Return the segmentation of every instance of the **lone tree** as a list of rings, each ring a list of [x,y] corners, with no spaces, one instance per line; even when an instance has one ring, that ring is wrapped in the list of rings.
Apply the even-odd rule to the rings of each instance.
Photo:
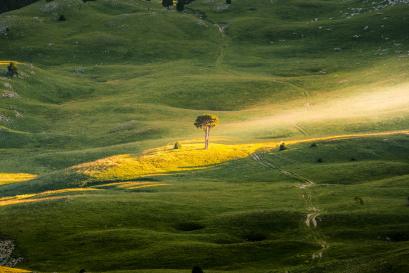
[[[209,146],[209,137],[211,128],[213,128],[218,125],[219,121],[219,119],[218,117],[214,115],[206,114],[207,115],[202,115],[197,117],[195,122],[194,124],[197,128],[202,129],[204,130],[205,134],[205,149],[207,150]]]

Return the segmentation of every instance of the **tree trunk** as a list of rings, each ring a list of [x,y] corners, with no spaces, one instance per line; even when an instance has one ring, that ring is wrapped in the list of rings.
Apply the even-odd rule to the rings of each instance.
[[[208,150],[209,146],[209,138],[210,128],[208,127],[206,127],[205,132],[205,150]]]

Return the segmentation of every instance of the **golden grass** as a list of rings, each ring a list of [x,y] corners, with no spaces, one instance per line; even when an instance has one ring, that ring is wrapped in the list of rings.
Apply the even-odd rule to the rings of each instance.
[[[12,62],[16,64],[23,64],[21,62],[9,60],[0,60],[0,65],[8,65]]]
[[[6,197],[0,198],[0,207],[3,206],[13,205],[17,204],[30,203],[40,202],[54,200],[63,199],[66,197],[62,196],[54,196],[52,195],[57,195],[59,194],[76,192],[89,191],[94,191],[98,189],[92,188],[69,188],[67,189],[55,190],[51,191],[47,191],[39,193],[33,194],[29,194],[19,195],[11,197]]]
[[[184,143],[182,149],[178,150],[174,150],[172,146],[168,146],[150,150],[141,155],[137,156],[126,154],[109,157],[92,162],[79,165],[72,168],[73,171],[83,174],[97,180],[127,180],[145,176],[158,175],[201,169],[229,161],[247,157],[258,150],[276,148],[282,141],[269,142],[252,144],[222,145],[224,144],[211,144],[209,150],[203,150],[203,144],[195,143]],[[289,145],[312,142],[332,141],[346,139],[387,136],[403,134],[409,134],[409,130],[404,130],[400,131],[394,131],[371,133],[366,133],[350,134],[299,139],[286,140],[285,143]]]
[[[10,184],[22,182],[34,179],[38,176],[37,175],[24,173],[0,173],[0,185]]]
[[[138,156],[127,154],[109,157],[89,163],[79,165],[73,168],[77,172],[81,173],[93,178],[100,180],[122,179],[124,180],[151,175],[156,175],[182,171],[186,171],[199,169],[236,159],[247,157],[254,151],[257,145],[232,145],[212,144],[209,150],[203,150],[203,144],[184,144],[182,149],[178,150],[174,150],[171,146],[150,150],[143,154]]]
[[[0,266],[0,273],[28,273],[33,271],[22,270],[24,269],[22,269],[12,268],[8,267]]]

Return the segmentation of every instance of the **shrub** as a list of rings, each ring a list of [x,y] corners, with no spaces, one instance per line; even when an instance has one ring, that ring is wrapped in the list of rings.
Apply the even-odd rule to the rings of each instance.
[[[14,62],[10,62],[10,63],[7,67],[7,76],[10,77],[17,76],[18,74],[18,69]]]
[[[180,142],[176,142],[174,145],[174,149],[177,150],[182,148],[182,146]]]
[[[310,146],[310,148],[316,148],[318,145],[316,143],[312,143]]]
[[[285,142],[281,143],[279,147],[279,151],[283,151],[288,149],[285,143],[283,143]]]
[[[232,0],[226,0],[226,4],[232,4]]]
[[[323,159],[322,158],[318,158],[317,161],[317,163],[323,163]]]
[[[60,15],[58,19],[58,21],[66,21],[66,19],[64,15]]]

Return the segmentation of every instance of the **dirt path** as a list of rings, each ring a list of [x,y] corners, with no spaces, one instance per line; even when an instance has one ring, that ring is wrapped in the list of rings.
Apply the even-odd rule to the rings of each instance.
[[[313,260],[320,260],[323,256],[325,252],[330,246],[326,240],[324,235],[318,228],[318,219],[321,213],[320,209],[314,204],[313,199],[312,191],[310,189],[311,187],[316,186],[316,183],[310,179],[291,171],[286,170],[281,167],[277,164],[275,164],[265,159],[265,153],[253,153],[252,158],[264,167],[273,169],[277,170],[282,174],[290,178],[297,180],[302,183],[296,186],[299,189],[303,191],[301,195],[304,201],[307,212],[306,217],[304,223],[308,230],[311,236],[311,240],[320,245],[321,248],[317,252],[312,253],[311,258]],[[293,161],[291,160],[284,159],[279,156],[274,156],[281,160]]]
[[[225,49],[228,47],[225,31],[228,26],[227,24],[223,24],[217,23],[209,18],[208,18],[207,14],[201,11],[190,8],[185,9],[188,11],[194,16],[200,20],[206,23],[206,25],[211,25],[215,26],[220,34],[220,43],[218,56],[217,56],[215,65],[217,70],[221,68],[224,61],[225,55]]]
[[[219,54],[216,60],[216,68],[220,68],[222,65],[224,61],[225,55],[225,50],[227,46],[226,36],[225,34],[225,30],[227,27],[227,25],[217,24],[215,24],[215,25],[219,31],[219,32],[221,36],[221,40],[220,45]]]

